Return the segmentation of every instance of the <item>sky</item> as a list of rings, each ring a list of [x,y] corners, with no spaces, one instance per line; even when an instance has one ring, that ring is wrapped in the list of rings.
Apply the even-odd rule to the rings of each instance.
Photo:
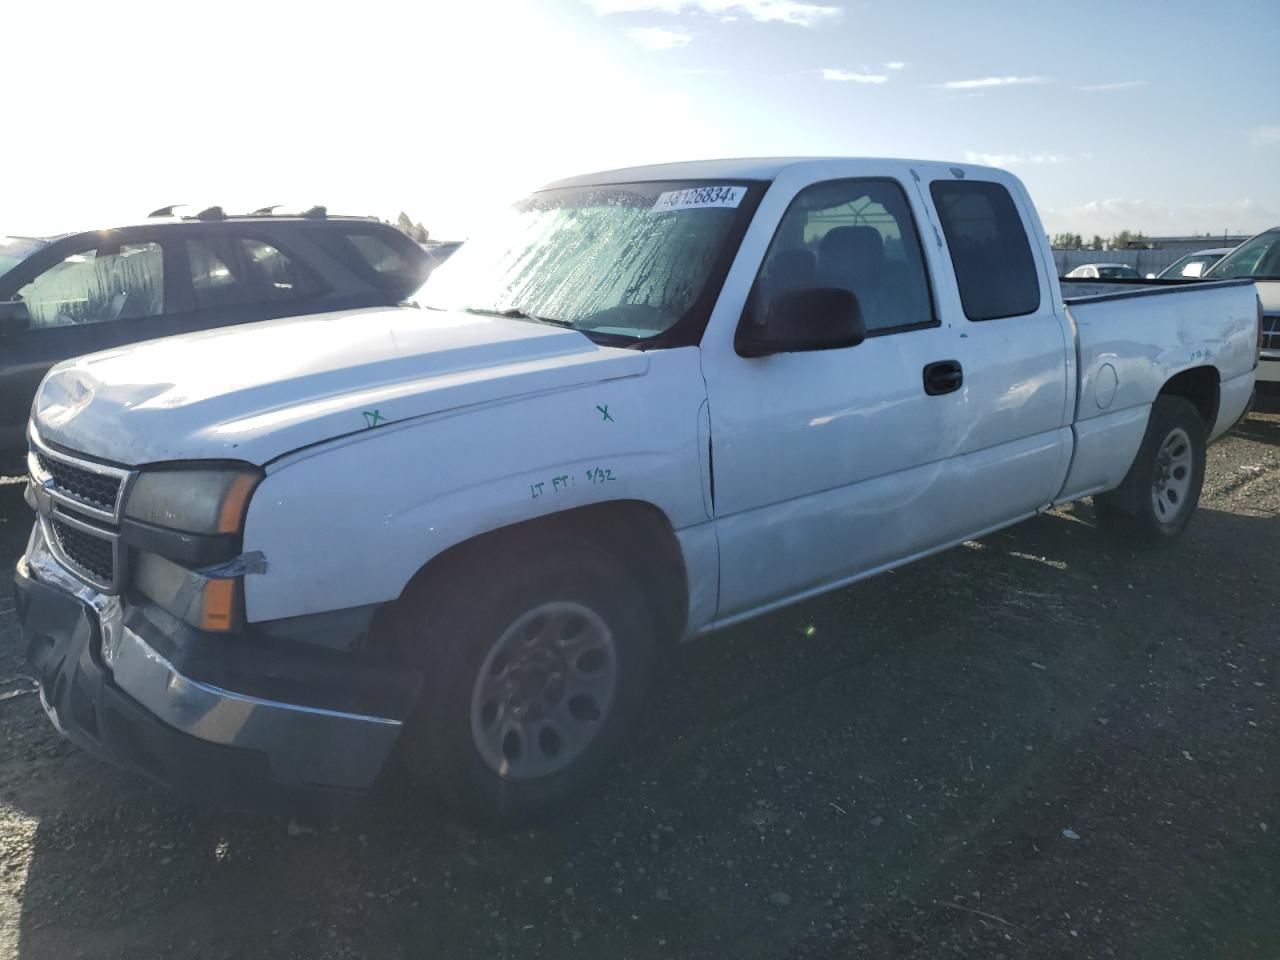
[[[1247,233],[1280,224],[1280,1],[1236,0],[1227,8],[1196,2],[988,0],[422,0],[333,0],[188,3],[178,0],[65,0],[59,3],[12,3],[5,13],[4,95],[8,123],[0,163],[0,233],[35,233],[116,225],[173,202],[243,211],[271,203],[393,218],[402,209],[441,239],[466,237],[487,215],[554,178],[633,164],[725,156],[830,155],[910,157],[999,164],[1025,179],[1048,232]]]

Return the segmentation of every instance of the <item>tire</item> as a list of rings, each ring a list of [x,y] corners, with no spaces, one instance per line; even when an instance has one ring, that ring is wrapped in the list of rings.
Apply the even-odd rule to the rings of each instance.
[[[1206,459],[1206,428],[1196,408],[1183,397],[1159,396],[1153,406],[1146,432],[1134,461],[1119,488],[1094,497],[1095,511],[1100,523],[1120,535],[1147,545],[1169,544],[1182,533],[1196,510],[1203,483]]]
[[[440,798],[457,816],[480,825],[503,826],[547,817],[579,798],[608,761],[618,756],[646,693],[656,647],[652,616],[644,593],[621,563],[589,540],[569,537],[548,539],[513,550],[475,552],[408,597],[401,631],[425,676],[421,700],[404,733],[400,754],[411,782]]]

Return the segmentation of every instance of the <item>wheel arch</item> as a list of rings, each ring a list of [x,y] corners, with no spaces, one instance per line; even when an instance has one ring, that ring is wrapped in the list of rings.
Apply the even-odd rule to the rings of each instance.
[[[1213,431],[1218,415],[1221,378],[1218,369],[1212,366],[1198,366],[1179,372],[1166,381],[1159,391],[1157,396],[1179,396],[1189,401],[1197,409],[1205,426],[1206,435]]]
[[[474,562],[493,552],[537,545],[565,537],[588,541],[620,561],[642,586],[662,643],[675,640],[684,635],[689,613],[689,587],[684,555],[672,524],[665,512],[648,501],[625,499],[583,505],[494,528],[455,543],[424,562],[408,581],[399,598],[387,610],[388,616],[403,605],[408,595],[423,590],[461,565]]]

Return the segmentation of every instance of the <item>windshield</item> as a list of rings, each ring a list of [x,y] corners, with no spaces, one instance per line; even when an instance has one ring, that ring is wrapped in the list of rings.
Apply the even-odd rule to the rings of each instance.
[[[723,181],[666,181],[600,185],[542,191],[512,208],[488,232],[467,241],[450,260],[436,271],[412,298],[424,307],[504,315],[569,327],[601,341],[639,342],[662,337],[680,326],[701,328],[708,314],[754,202],[751,184]]]
[[[1114,266],[1098,266],[1098,276],[1103,279],[1130,279],[1139,278],[1139,275],[1135,269],[1131,267],[1120,265]]]
[[[31,254],[45,245],[45,241],[36,238],[22,237],[13,237],[0,235],[0,276],[2,276],[20,263]]]
[[[1218,259],[1219,254],[1189,254],[1175,261],[1157,275],[1157,279],[1196,278],[1200,277],[1207,267]]]
[[[1259,235],[1247,241],[1208,270],[1204,276],[1220,279],[1246,278],[1280,280],[1280,227]]]

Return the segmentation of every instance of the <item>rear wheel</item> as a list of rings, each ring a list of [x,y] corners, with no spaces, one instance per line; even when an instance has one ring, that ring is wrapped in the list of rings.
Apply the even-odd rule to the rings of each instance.
[[[565,538],[503,557],[472,556],[409,598],[406,622],[410,643],[426,677],[420,705],[406,730],[402,747],[410,776],[467,819],[491,823],[521,821],[551,813],[579,796],[605,763],[617,754],[646,691],[655,646],[652,619],[642,590],[614,558],[588,541]]]
[[[1134,462],[1120,486],[1114,490],[1094,497],[1096,513],[1103,524],[1122,534],[1150,544],[1168,543],[1178,536],[1189,522],[1198,502],[1203,482],[1206,457],[1206,430],[1198,411],[1189,401],[1177,396],[1160,396],[1153,406],[1146,433]]]

